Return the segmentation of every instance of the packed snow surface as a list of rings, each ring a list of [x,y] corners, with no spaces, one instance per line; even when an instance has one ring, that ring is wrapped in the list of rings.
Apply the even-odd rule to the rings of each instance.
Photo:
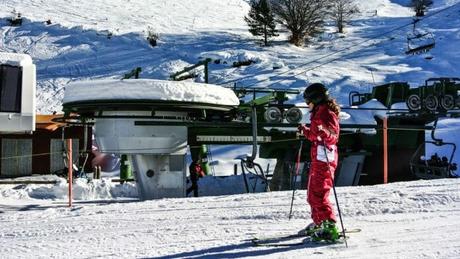
[[[345,227],[349,229],[359,228],[362,232],[349,234],[348,248],[343,244],[322,245],[318,244],[308,244],[292,247],[254,247],[249,240],[254,237],[293,234],[310,223],[310,209],[306,205],[306,190],[298,190],[295,195],[292,220],[288,220],[292,191],[179,199],[166,199],[140,202],[132,198],[115,198],[96,200],[77,200],[69,209],[65,195],[53,198],[53,189],[59,189],[63,183],[41,188],[41,192],[35,192],[34,199],[28,196],[16,197],[5,195],[7,188],[10,194],[25,188],[20,186],[6,187],[1,185],[0,214],[0,253],[2,258],[93,258],[97,257],[114,258],[320,258],[458,258],[460,247],[458,240],[460,233],[460,179],[444,179],[439,180],[403,182],[372,186],[336,187]],[[80,188],[86,189],[84,183],[79,183]],[[119,190],[112,194],[127,193]],[[97,181],[94,185],[105,185]],[[331,192],[330,200],[335,201]]]

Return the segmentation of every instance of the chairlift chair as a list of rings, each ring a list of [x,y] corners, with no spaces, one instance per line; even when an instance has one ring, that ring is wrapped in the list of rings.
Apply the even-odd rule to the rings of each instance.
[[[454,177],[452,165],[453,158],[456,151],[456,144],[449,142],[445,142],[441,139],[435,138],[434,133],[435,132],[438,120],[436,119],[434,123],[433,128],[431,134],[432,141],[424,141],[417,149],[411,158],[410,163],[410,167],[412,174],[421,179],[434,179]],[[428,164],[425,159],[425,163],[420,163],[420,158],[424,153],[426,144],[430,144],[434,145],[438,147],[445,146],[452,146],[452,149],[447,165],[432,165]]]
[[[409,55],[410,54],[419,54],[424,53],[435,47],[435,39],[432,33],[430,32],[416,32],[412,33],[411,33],[407,35],[407,50],[405,53]]]
[[[265,184],[264,190],[265,188],[265,191],[269,191],[269,186],[267,177],[261,166],[257,163],[253,161],[251,161],[245,158],[240,158],[241,160],[241,168],[244,182],[247,193],[251,193],[251,192],[255,193],[257,188],[258,180],[261,180],[261,184]],[[255,178],[255,182],[254,180],[253,183],[250,183],[249,180]],[[251,185],[251,189],[250,190],[249,185]],[[268,167],[267,169],[267,174],[268,172]]]
[[[455,143],[430,141],[425,141],[419,146],[414,154],[411,158],[410,163],[410,168],[413,175],[420,179],[435,179],[444,178],[455,177],[453,173],[452,166],[452,162],[456,149]],[[420,157],[424,154],[424,149],[423,147],[427,144],[432,144],[439,147],[448,145],[452,146],[452,151],[447,166],[442,166],[430,165],[427,163],[420,163]]]

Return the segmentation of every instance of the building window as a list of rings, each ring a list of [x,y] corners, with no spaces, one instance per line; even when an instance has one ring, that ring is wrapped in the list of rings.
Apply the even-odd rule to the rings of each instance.
[[[0,112],[10,112],[21,113],[21,99],[22,73],[22,68],[8,65],[0,65]]]

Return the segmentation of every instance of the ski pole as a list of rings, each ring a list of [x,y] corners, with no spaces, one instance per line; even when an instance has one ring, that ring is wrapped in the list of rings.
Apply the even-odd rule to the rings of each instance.
[[[335,187],[335,178],[330,170],[330,164],[329,159],[327,155],[327,152],[325,143],[323,140],[323,146],[324,152],[326,159],[327,163],[328,171],[332,176],[333,187],[333,191],[336,203],[340,221],[342,229],[342,233],[345,243],[346,247],[348,248],[347,242],[346,240],[345,229],[344,227],[340,209],[337,195]]]
[[[296,180],[299,172],[300,164],[301,153],[303,145],[303,140],[301,140],[300,145],[298,152],[296,164],[296,171],[295,178]],[[289,220],[290,220],[292,216],[292,212],[294,200],[295,192],[296,191],[295,180],[293,186],[293,191],[292,196],[290,210],[289,216]]]

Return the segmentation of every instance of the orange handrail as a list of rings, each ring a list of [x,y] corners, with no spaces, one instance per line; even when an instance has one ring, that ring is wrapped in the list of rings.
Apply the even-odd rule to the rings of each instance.
[[[69,187],[68,191],[69,203],[69,207],[73,206],[72,205],[72,189],[73,171],[72,152],[72,140],[70,137],[68,140],[67,138],[68,157],[68,187]]]
[[[383,122],[383,166],[383,183],[386,184],[388,183],[388,119],[384,117]]]

